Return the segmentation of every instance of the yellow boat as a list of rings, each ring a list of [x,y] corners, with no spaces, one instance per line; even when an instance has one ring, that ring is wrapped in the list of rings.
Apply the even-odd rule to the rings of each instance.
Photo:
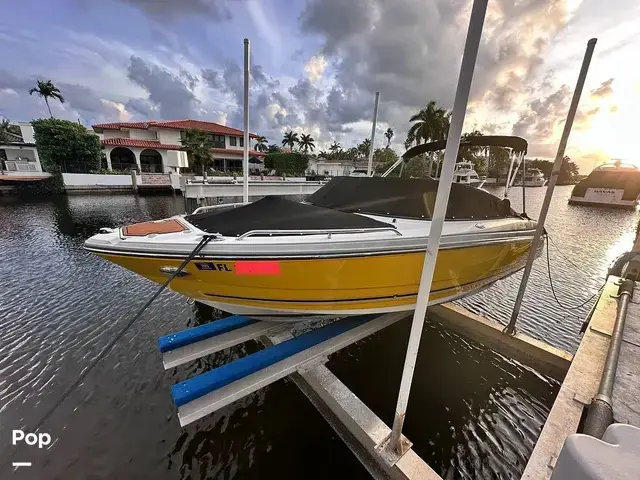
[[[412,310],[415,305],[438,181],[429,179],[337,177],[302,202],[295,202],[276,197],[267,197],[244,206],[226,205],[198,209],[194,214],[102,231],[85,242],[86,249],[158,283],[164,283],[206,235],[212,239],[170,284],[171,289],[186,296],[228,312],[264,319],[300,320],[317,315],[350,315]],[[472,294],[524,267],[537,223],[514,213],[507,200],[501,200],[485,191],[454,183],[452,190],[429,302],[437,304]]]

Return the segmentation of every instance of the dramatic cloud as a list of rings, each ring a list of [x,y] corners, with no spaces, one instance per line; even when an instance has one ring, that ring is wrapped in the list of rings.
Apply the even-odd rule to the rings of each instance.
[[[335,85],[328,95],[326,116],[330,132],[339,126],[370,119],[374,92],[381,91],[380,120],[396,128],[396,142],[401,143],[408,127],[408,117],[432,99],[446,108],[451,108],[467,26],[471,3],[461,0],[438,0],[431,2],[416,0],[361,0],[345,2],[341,0],[311,0],[301,15],[301,29],[319,35],[323,40],[322,55],[335,66]],[[472,88],[472,100],[477,106],[508,113],[520,109],[535,87],[533,83],[553,38],[567,23],[564,0],[526,0],[515,3],[509,0],[491,2],[486,20]],[[541,130],[545,130],[544,111],[534,113]]]
[[[513,134],[527,138],[531,137],[548,141],[553,134],[556,126],[565,119],[567,112],[571,93],[571,89],[566,85],[562,85],[558,90],[545,97],[537,99],[527,105],[527,107],[513,126]]]
[[[200,115],[197,111],[200,102],[196,98],[192,90],[194,82],[188,75],[186,81],[184,73],[179,76],[157,65],[149,64],[139,57],[132,56],[127,68],[128,78],[133,82],[147,90],[149,94],[149,101],[158,106],[161,116],[166,119],[188,118]]]
[[[601,85],[595,89],[591,91],[591,97],[598,97],[603,98],[608,96],[613,93],[612,84],[615,78],[611,78],[601,83]]]
[[[557,148],[556,142],[560,129],[564,124],[569,108],[572,91],[568,85],[562,85],[559,89],[544,97],[535,100],[529,103],[524,111],[520,113],[518,120],[513,125],[512,133],[530,140],[530,146],[529,151],[532,156],[554,156],[553,149]],[[583,105],[577,111],[573,125],[573,130],[588,129],[594,116],[600,112],[600,107],[596,106]]]

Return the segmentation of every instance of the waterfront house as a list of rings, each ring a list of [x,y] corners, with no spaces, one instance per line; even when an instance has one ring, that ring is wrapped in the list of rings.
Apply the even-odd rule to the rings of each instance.
[[[35,142],[34,133],[34,129],[30,123],[22,122],[15,124],[15,126],[19,127],[10,132],[5,132],[5,138],[0,141],[0,180],[23,181],[38,180],[50,176],[43,172]]]
[[[187,130],[194,129],[206,132],[212,145],[213,168],[218,171],[241,171],[244,145],[244,131],[211,122],[195,120],[175,120],[169,121],[126,122],[105,123],[93,125],[93,129],[99,136],[104,149],[107,169],[127,171],[133,169],[148,173],[184,173],[190,169],[186,152],[182,150],[182,140]],[[249,155],[253,159],[252,166],[264,157],[264,153],[250,150]],[[250,138],[256,138],[256,134],[250,134]]]
[[[307,174],[312,174],[321,175],[329,177],[340,176],[350,176],[353,171],[357,169],[367,169],[367,162],[354,162],[350,160],[329,160],[323,157],[317,158],[310,158],[307,170]]]

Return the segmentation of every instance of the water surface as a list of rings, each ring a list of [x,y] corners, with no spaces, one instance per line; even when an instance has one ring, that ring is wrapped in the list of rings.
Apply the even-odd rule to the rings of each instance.
[[[260,348],[252,343],[164,372],[155,341],[159,336],[207,321],[221,314],[209,308],[187,305],[184,298],[171,292],[164,293],[42,429],[56,438],[55,444],[46,451],[10,447],[11,428],[31,427],[154,291],[154,284],[82,250],[82,242],[101,227],[161,218],[183,212],[183,198],[168,196],[141,197],[123,196],[74,196],[35,201],[0,199],[0,376],[0,478],[50,479],[101,478],[205,479],[230,478],[326,478],[337,475],[352,478],[368,478],[367,473],[291,381],[282,380],[185,428],[180,429],[168,390],[172,384]],[[557,383],[515,362],[428,321],[425,327],[405,428],[417,452],[446,478],[515,478],[522,471],[558,389]],[[548,221],[548,230],[563,253],[551,248],[552,275],[561,301],[575,306],[597,291],[610,261],[632,244],[636,218],[635,212],[602,211],[565,204],[571,187],[558,187]],[[328,366],[389,425],[392,421],[409,325],[405,320],[332,356]],[[545,262],[537,260],[518,328],[567,350],[574,350],[579,342],[578,330],[588,306],[571,314],[551,301]],[[504,322],[508,320],[519,278],[519,274],[461,302],[466,307]],[[528,189],[527,212],[536,217],[545,188]],[[12,473],[11,461],[32,461],[35,466]],[[512,193],[517,209],[520,197]]]

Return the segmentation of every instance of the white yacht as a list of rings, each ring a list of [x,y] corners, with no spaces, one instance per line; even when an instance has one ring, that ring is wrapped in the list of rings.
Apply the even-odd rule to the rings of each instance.
[[[590,175],[575,186],[568,204],[575,204],[595,206],[602,206],[627,209],[635,209],[640,201],[640,171],[637,166],[618,160],[602,165],[593,170]]]
[[[535,168],[527,168],[525,176],[525,186],[530,187],[541,187],[545,185],[546,181],[543,173],[539,169]],[[522,186],[522,175],[517,175],[513,186]]]
[[[476,187],[481,185],[483,181],[478,175],[474,168],[474,164],[470,162],[459,162],[455,164],[453,183],[456,183],[468,185]]]

